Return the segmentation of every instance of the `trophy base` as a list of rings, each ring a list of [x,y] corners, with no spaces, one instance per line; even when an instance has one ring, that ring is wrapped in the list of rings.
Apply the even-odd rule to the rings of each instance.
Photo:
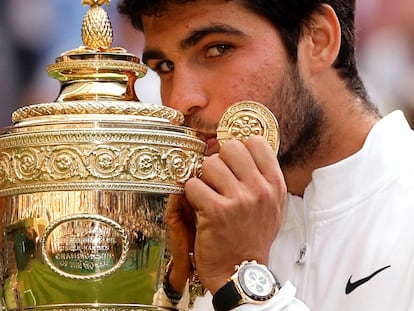
[[[147,310],[165,310],[151,305],[155,291],[160,285],[168,258],[165,248],[165,231],[163,221],[163,214],[168,194],[158,193],[144,193],[129,191],[80,191],[43,192],[0,197],[0,214],[3,222],[0,258],[0,311],[19,310],[104,310],[108,311]]]
[[[60,304],[46,305],[25,307],[14,309],[1,309],[4,311],[20,311],[24,310],[43,311],[165,311],[178,310],[174,308],[169,308],[149,305],[137,304],[105,304],[95,303],[93,304]]]

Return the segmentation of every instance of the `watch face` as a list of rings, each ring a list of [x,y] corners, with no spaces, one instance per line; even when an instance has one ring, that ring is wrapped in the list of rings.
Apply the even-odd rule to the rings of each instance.
[[[274,277],[270,271],[264,266],[256,264],[246,264],[240,268],[239,273],[239,283],[242,289],[246,295],[255,300],[265,300],[270,299],[274,295],[276,288],[276,282]]]

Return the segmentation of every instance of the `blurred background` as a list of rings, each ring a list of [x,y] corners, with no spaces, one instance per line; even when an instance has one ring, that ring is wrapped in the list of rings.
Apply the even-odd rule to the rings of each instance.
[[[47,76],[46,66],[53,63],[56,57],[65,52],[81,46],[81,26],[84,15],[88,8],[81,5],[81,0],[3,0],[0,13],[0,127],[11,125],[11,113],[21,106],[54,101],[59,91],[59,82]],[[360,73],[373,100],[384,115],[396,109],[402,109],[414,128],[414,0],[357,0],[357,54]],[[114,46],[121,46],[140,57],[143,45],[143,36],[129,25],[128,21],[118,15],[116,8],[118,1],[112,0],[110,7],[104,6],[110,17],[114,31]],[[143,102],[160,104],[158,77],[150,70],[145,77],[137,81],[136,87],[138,95]]]

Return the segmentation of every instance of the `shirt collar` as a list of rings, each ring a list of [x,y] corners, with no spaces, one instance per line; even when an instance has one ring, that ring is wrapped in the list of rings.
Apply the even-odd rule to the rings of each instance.
[[[305,190],[304,198],[307,207],[313,210],[325,210],[350,200],[359,200],[377,189],[380,185],[388,180],[393,174],[396,175],[406,168],[407,162],[411,163],[414,152],[414,147],[412,143],[413,133],[410,128],[401,111],[396,111],[378,121],[371,130],[361,150],[349,157],[334,164],[315,170],[312,175],[312,180]]]

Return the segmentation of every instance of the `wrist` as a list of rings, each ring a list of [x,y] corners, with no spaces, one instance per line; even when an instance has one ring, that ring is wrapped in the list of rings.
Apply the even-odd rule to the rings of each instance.
[[[168,264],[167,264],[163,282],[163,288],[166,295],[171,303],[175,306],[176,306],[181,299],[182,297],[182,291],[177,291],[174,287],[170,282],[171,273],[173,265],[173,259],[171,258]]]
[[[171,269],[168,275],[168,281],[174,290],[182,294],[184,290],[189,276],[189,270],[184,270],[174,266],[173,268],[169,268]]]
[[[214,279],[210,277],[208,281],[208,285],[207,287],[211,294],[213,295],[228,282],[231,276],[234,272],[234,268],[233,270],[229,272],[229,273],[222,276],[219,276],[215,278]]]
[[[235,272],[235,269],[240,265],[234,263],[232,264],[228,264],[224,265],[224,264],[220,267],[221,269],[217,269],[213,272],[209,273],[206,280],[203,280],[203,282],[213,296],[220,288],[221,288],[227,283],[228,283]],[[259,263],[264,266],[268,265],[267,255],[264,260],[261,256],[256,256],[257,260],[253,260],[257,263]],[[244,260],[240,260],[239,263],[243,261]]]
[[[162,285],[165,293],[168,298],[173,305],[177,305],[180,300],[181,300],[185,286],[187,281],[187,277],[183,277],[183,273],[179,273],[180,269],[177,267],[172,268],[175,266],[172,256],[168,264],[167,264]]]
[[[213,296],[213,303],[215,311],[228,311],[242,304],[260,304],[264,303],[273,297],[278,292],[280,285],[276,278],[273,274],[265,265],[259,264],[255,261],[244,261],[239,265],[235,266],[235,272],[228,280]]]

